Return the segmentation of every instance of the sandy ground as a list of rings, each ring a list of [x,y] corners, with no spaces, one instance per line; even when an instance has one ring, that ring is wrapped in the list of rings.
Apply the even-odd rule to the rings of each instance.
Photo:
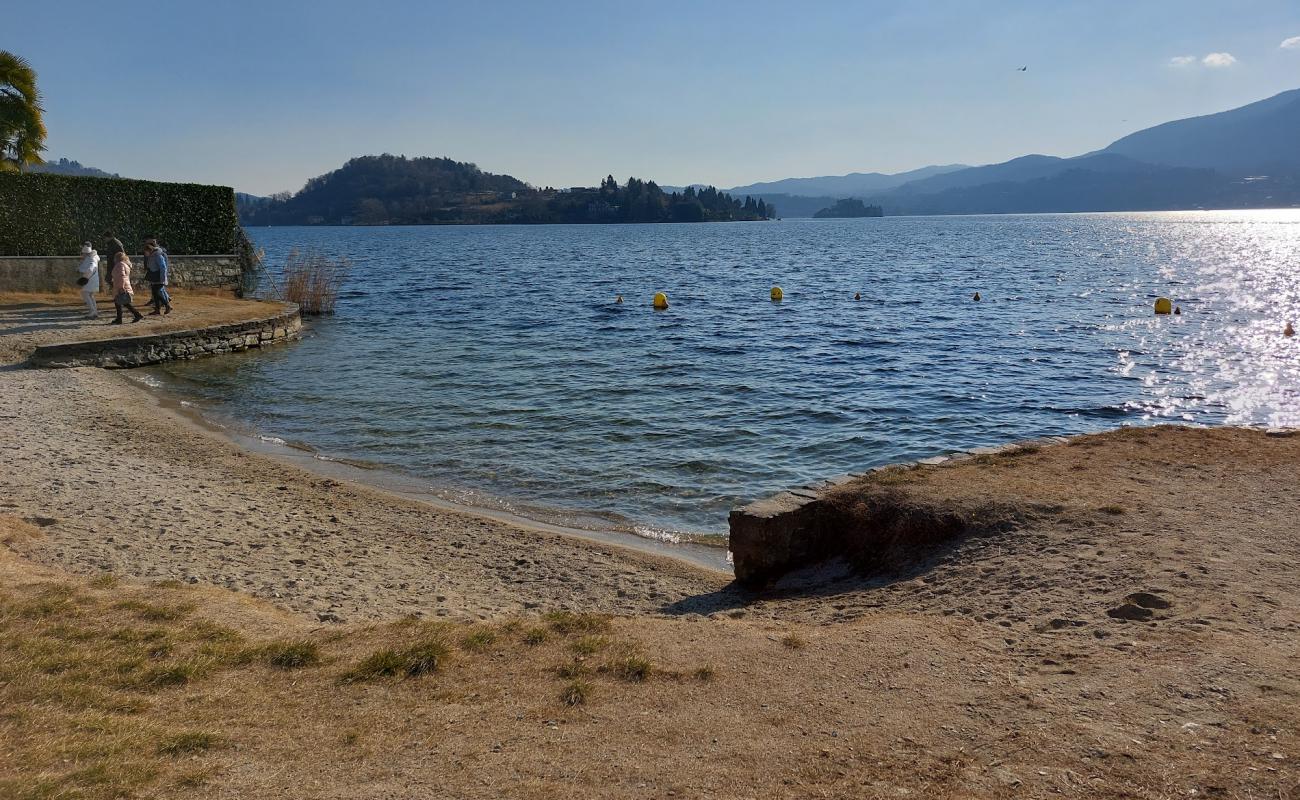
[[[1032,452],[916,471],[844,488],[843,503],[880,499],[1013,523],[915,554],[888,574],[860,578],[833,564],[793,576],[758,596],[742,595],[722,576],[664,559],[427,507],[247,454],[167,411],[120,375],[92,370],[34,371],[0,368],[0,516],[30,534],[9,537],[10,575],[33,581],[110,571],[137,584],[175,578],[210,600],[220,619],[319,637],[337,651],[315,680],[267,676],[275,701],[242,698],[235,673],[219,675],[189,709],[239,745],[204,757],[212,776],[192,791],[211,797],[1171,797],[1300,798],[1296,720],[1300,718],[1300,440],[1237,429],[1122,431]],[[571,657],[560,643],[542,651],[503,642],[428,681],[407,680],[344,690],[336,675],[375,641],[365,623],[411,614],[505,626],[560,607],[618,614],[611,635],[632,642],[671,675],[714,666],[713,680],[601,681],[587,705],[570,709],[557,702],[552,667]],[[289,615],[249,611],[248,595],[269,601]],[[111,427],[84,409],[115,408]]]

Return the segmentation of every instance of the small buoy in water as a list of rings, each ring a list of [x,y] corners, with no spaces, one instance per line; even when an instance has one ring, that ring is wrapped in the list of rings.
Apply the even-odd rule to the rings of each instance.
[[[662,292],[658,292],[653,296],[652,304],[655,309],[662,310],[667,309],[669,305],[667,295]]]
[[[974,293],[973,297],[973,301],[977,302],[981,300],[981,296],[979,292],[978,291]]]
[[[860,293],[855,292],[854,299],[856,301],[860,301],[861,297]]]
[[[774,286],[771,290],[770,297],[773,302],[780,302],[783,298],[783,290],[778,286]]]
[[[1161,315],[1170,314],[1172,310],[1172,304],[1169,298],[1163,297],[1159,297],[1154,304],[1154,310],[1156,314]]]
[[[623,299],[622,295],[617,295],[616,298],[615,303],[618,304],[623,304]]]
[[[1295,336],[1295,330],[1291,322],[1288,322],[1285,327],[1283,332],[1284,336]]]
[[[1173,311],[1174,315],[1181,315],[1181,307],[1176,306]]]

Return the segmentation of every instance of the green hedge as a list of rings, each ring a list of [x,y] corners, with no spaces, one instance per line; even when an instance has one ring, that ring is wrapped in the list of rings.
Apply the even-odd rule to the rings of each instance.
[[[242,233],[238,223],[233,190],[229,187],[36,173],[0,173],[0,256],[25,255],[77,255],[82,241],[91,240],[102,251],[101,233],[113,230],[130,253],[140,253],[144,239],[154,235],[171,254],[229,254],[237,251]]]

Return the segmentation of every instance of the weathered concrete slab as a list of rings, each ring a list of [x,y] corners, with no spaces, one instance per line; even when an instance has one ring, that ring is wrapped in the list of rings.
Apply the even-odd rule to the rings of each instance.
[[[266,318],[193,329],[147,335],[39,346],[28,359],[28,366],[40,368],[68,368],[92,366],[106,368],[130,368],[169,361],[190,359],[208,355],[242,351],[252,347],[260,347],[297,337],[302,329],[298,306],[286,303],[282,313]]]

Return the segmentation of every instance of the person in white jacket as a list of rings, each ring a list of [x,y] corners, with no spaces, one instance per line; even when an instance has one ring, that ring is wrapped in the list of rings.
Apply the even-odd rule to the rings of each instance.
[[[78,268],[80,275],[78,282],[83,300],[87,308],[89,319],[95,319],[99,317],[95,296],[100,288],[100,281],[99,268],[100,258],[90,242],[84,242],[81,249],[81,261]]]

